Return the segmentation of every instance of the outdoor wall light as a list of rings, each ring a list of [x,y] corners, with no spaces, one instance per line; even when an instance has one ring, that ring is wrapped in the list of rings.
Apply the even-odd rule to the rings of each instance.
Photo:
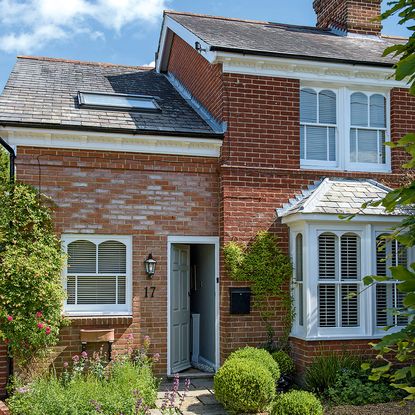
[[[157,261],[153,259],[152,254],[153,253],[150,253],[147,258],[144,262],[145,266],[145,270],[149,278],[152,278],[155,273],[156,265]]]

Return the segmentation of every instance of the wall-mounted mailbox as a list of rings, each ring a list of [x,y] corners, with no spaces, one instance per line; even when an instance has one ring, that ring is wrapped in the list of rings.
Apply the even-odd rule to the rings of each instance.
[[[230,288],[230,314],[249,314],[251,309],[251,292],[250,288]]]

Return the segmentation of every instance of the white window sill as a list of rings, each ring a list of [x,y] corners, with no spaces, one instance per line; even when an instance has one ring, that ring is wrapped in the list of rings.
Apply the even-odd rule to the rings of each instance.
[[[113,313],[109,312],[105,313],[83,312],[64,312],[64,316],[72,319],[73,318],[87,318],[85,317],[92,318],[121,318],[119,317],[128,318],[132,318],[132,314],[128,312],[119,312]]]
[[[346,340],[368,340],[368,341],[372,340],[381,339],[386,333],[385,331],[385,334],[367,335],[354,335],[356,336],[350,335],[344,336],[338,335],[328,336],[330,335],[322,336],[304,336],[293,334],[289,337],[307,341],[331,341]]]
[[[303,170],[309,170],[311,171],[316,170],[320,171],[323,170],[327,171],[356,172],[381,173],[392,173],[391,166],[386,166],[380,167],[376,165],[363,165],[349,166],[345,168],[340,168],[340,167],[322,164],[321,165],[309,164],[302,164],[301,162],[300,167]]]

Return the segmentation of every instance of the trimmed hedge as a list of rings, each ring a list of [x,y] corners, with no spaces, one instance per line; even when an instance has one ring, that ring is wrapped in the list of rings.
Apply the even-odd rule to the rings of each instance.
[[[214,378],[214,389],[216,399],[223,404],[228,411],[238,413],[253,413],[262,412],[267,409],[275,397],[275,382],[269,370],[266,369],[264,365],[258,364],[258,360],[253,360],[246,358],[234,358],[228,359],[218,371]]]
[[[299,391],[295,390],[290,392],[280,395],[276,400],[272,409],[271,415],[323,415],[323,408],[321,403],[314,394],[304,391]]]
[[[290,375],[294,373],[295,369],[295,365],[293,360],[289,355],[288,353],[283,350],[279,350],[272,353],[273,358],[277,363],[280,369],[281,373],[281,375]]]
[[[237,350],[231,353],[227,360],[228,361],[235,359],[248,359],[254,361],[259,364],[266,368],[271,374],[275,382],[279,380],[281,372],[277,362],[273,358],[269,352],[265,350],[252,347],[246,347]]]

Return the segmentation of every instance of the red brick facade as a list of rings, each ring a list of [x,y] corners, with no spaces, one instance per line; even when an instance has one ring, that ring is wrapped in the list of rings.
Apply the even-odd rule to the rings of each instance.
[[[377,20],[373,20],[380,16],[381,8],[381,0],[314,0],[313,5],[315,11],[317,15],[317,27],[322,28],[334,28],[343,31],[366,35],[380,35],[381,29],[381,23]]]

